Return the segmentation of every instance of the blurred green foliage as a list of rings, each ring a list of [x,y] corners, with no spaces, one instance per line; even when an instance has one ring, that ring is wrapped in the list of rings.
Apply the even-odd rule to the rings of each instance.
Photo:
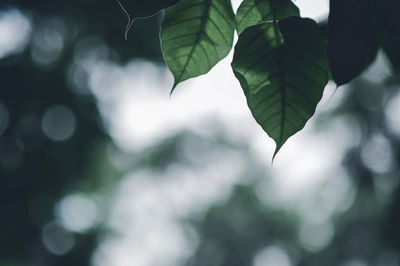
[[[107,194],[123,174],[109,161],[109,151],[115,148],[99,113],[95,97],[89,92],[87,76],[83,75],[79,80],[81,87],[77,88],[71,76],[81,48],[95,51],[98,46],[107,47],[106,58],[122,64],[134,58],[145,58],[159,65],[162,57],[158,37],[161,14],[145,20],[137,20],[128,40],[123,39],[126,18],[115,1],[59,1],[1,0],[0,13],[18,9],[29,18],[32,32],[24,49],[0,59],[0,266],[33,265],[90,265],[93,251],[101,240],[102,230],[101,225],[83,233],[69,232],[58,225],[55,211],[60,200],[67,195],[75,192]],[[259,254],[286,254],[293,265],[305,266],[336,265],[352,266],[357,265],[398,266],[400,250],[400,193],[399,182],[400,138],[392,130],[385,114],[392,100],[397,96],[400,83],[395,75],[380,82],[372,82],[359,77],[347,88],[345,100],[321,122],[321,126],[335,118],[356,120],[361,135],[359,143],[347,151],[342,161],[356,193],[354,201],[345,212],[336,214],[332,219],[334,234],[332,240],[322,249],[310,250],[299,239],[301,221],[296,211],[265,204],[256,193],[260,180],[265,179],[265,169],[251,163],[252,158],[245,153],[246,145],[234,145],[224,136],[214,136],[209,139],[198,139],[185,131],[162,142],[140,155],[129,157],[128,171],[143,168],[152,168],[160,172],[177,162],[190,165],[196,163],[182,156],[181,145],[186,138],[209,151],[220,145],[241,151],[251,169],[245,174],[260,176],[254,183],[237,186],[228,199],[210,208],[204,216],[188,217],[187,222],[195,228],[198,235],[198,244],[192,256],[183,265],[252,265]],[[49,50],[45,50],[43,56],[33,55],[41,35],[53,29],[62,36],[62,52],[49,61]],[[65,254],[56,255],[47,249],[43,240],[43,234],[50,229],[63,240],[72,237],[75,243],[73,248]],[[55,107],[61,107],[70,111],[54,113],[72,118],[72,134],[59,141],[60,133],[50,125],[58,125],[57,115],[44,124],[44,117]],[[372,151],[365,152],[378,134],[390,149],[380,152],[381,145],[372,145]],[[379,159],[385,156],[391,160],[390,167],[379,167]],[[100,202],[106,209],[107,202]]]
[[[354,200],[345,212],[336,213],[330,221],[333,225],[334,235],[327,245],[315,250],[308,248],[301,240],[301,222],[298,211],[287,209],[275,209],[267,204],[263,204],[254,192],[261,184],[256,183],[246,187],[238,186],[229,200],[210,209],[204,219],[196,224],[201,240],[196,252],[186,265],[219,265],[223,266],[234,265],[288,265],[277,259],[270,261],[264,259],[264,264],[255,264],[255,258],[266,249],[277,246],[289,257],[290,265],[307,266],[343,266],[369,265],[384,266],[400,266],[400,236],[398,226],[400,219],[399,211],[400,205],[399,169],[400,149],[399,135],[394,134],[392,126],[388,121],[387,112],[392,100],[398,97],[399,78],[392,75],[378,83],[372,82],[362,77],[358,78],[348,87],[344,101],[320,122],[322,127],[335,118],[356,121],[360,131],[360,143],[347,150],[342,162],[356,192]],[[374,145],[372,150],[366,151],[378,133],[387,145],[381,143]],[[322,233],[316,224],[307,235],[317,237]],[[382,167],[381,163],[389,160],[392,164]],[[371,156],[373,161],[369,161],[365,156]],[[329,141],[342,141],[338,139]]]
[[[124,41],[123,32],[126,18],[115,1],[0,1],[0,16],[17,10],[30,20],[31,34],[27,36],[28,42],[23,50],[0,59],[0,103],[2,120],[0,124],[5,127],[5,131],[0,133],[0,266],[25,265],[89,265],[91,254],[97,242],[96,231],[91,231],[86,234],[76,234],[75,248],[66,256],[61,257],[53,255],[45,248],[41,239],[42,229],[45,225],[53,222],[56,204],[64,195],[76,191],[92,193],[110,183],[115,183],[116,171],[107,158],[107,148],[111,145],[109,136],[97,109],[95,98],[88,92],[87,77],[80,77],[81,90],[75,89],[70,73],[79,54],[78,47],[82,40],[94,40],[86,43],[86,50],[103,44],[108,49],[116,61],[122,63],[137,57],[146,58],[158,62],[161,57],[158,39],[159,17],[137,22],[129,40]],[[56,139],[49,138],[42,129],[46,112],[55,106],[61,106],[72,114],[72,129],[72,136],[62,141],[57,141],[57,134],[63,134],[54,127],[63,126],[58,120],[62,120],[63,113],[54,114],[47,126]],[[51,46],[61,38],[61,48],[59,53],[52,53]]]

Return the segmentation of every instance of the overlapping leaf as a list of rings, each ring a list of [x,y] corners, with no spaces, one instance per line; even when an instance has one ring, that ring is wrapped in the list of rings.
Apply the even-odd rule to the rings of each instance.
[[[236,27],[239,35],[245,29],[250,26],[256,25],[262,22],[277,20],[283,19],[292,16],[299,16],[299,11],[297,7],[293,4],[291,0],[244,0],[241,4],[237,12],[236,19]]]
[[[230,0],[181,0],[178,4],[166,9],[166,16],[161,29],[161,36],[162,48],[165,60],[173,74],[175,79],[173,90],[177,84],[183,81],[206,73],[216,64],[229,53],[233,43],[233,36],[235,27],[234,22],[234,16]]]
[[[363,71],[375,58],[379,48],[378,29],[378,0],[330,0],[330,9],[328,31],[328,51],[331,69],[333,77],[338,86],[349,82]]]
[[[399,18],[400,10],[400,1],[396,0],[386,0],[382,1],[381,8],[381,13],[380,17],[382,18],[383,34],[382,42],[384,50],[388,56],[394,68],[398,71],[400,71],[400,22]]]
[[[328,61],[322,37],[318,26],[313,20],[296,17],[291,17],[278,22],[266,22],[247,28],[240,36],[235,48],[235,53],[232,68],[242,87],[247,98],[248,105],[255,119],[276,143],[275,155],[288,138],[303,128],[310,117],[314,114],[316,106],[322,96],[323,90],[328,81]]]

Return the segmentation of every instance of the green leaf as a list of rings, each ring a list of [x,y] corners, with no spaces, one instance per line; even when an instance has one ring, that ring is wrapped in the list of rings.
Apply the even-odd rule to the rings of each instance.
[[[175,80],[171,93],[178,84],[183,81],[206,73],[215,65],[228,54],[232,47],[234,31],[234,16],[230,0],[181,0],[179,3],[167,9],[165,18],[161,28],[161,36],[162,48],[165,60],[174,76]]]
[[[244,0],[241,4],[237,12],[236,17],[236,27],[239,34],[244,31],[247,27],[259,24],[259,23],[264,22],[276,20],[280,20],[292,16],[299,16],[299,10],[296,5],[293,4],[291,0]],[[273,9],[276,12],[272,12]]]
[[[330,0],[330,12],[328,22],[328,52],[332,74],[334,79],[338,86],[348,83],[370,65],[375,58],[379,48],[378,27],[377,19],[378,19],[378,0]]]
[[[303,128],[308,120],[314,113],[317,104],[321,99],[324,88],[328,81],[329,70],[327,57],[322,35],[318,26],[313,20],[296,17],[291,17],[278,22],[266,22],[247,28],[240,36],[235,48],[234,58],[232,64],[233,71],[240,82],[246,96],[248,105],[255,119],[267,133],[277,143],[274,157],[288,138]]]
[[[400,71],[400,22],[399,18],[400,10],[400,2],[397,0],[386,0],[381,2],[381,8],[382,28],[383,26],[382,33],[382,43],[384,50],[388,57],[392,65],[396,71]]]

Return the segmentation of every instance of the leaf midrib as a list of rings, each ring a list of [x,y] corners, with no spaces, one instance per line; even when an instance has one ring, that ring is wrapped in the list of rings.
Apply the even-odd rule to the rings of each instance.
[[[183,75],[186,71],[186,69],[188,65],[191,60],[195,50],[196,50],[197,46],[200,42],[201,37],[205,29],[209,15],[211,7],[211,1],[213,0],[207,0],[204,4],[204,9],[203,14],[201,18],[201,21],[198,32],[197,32],[194,44],[189,53],[186,61],[181,72],[177,78],[176,77],[175,83],[172,89],[171,93],[175,88],[180,81]]]
[[[284,60],[283,61],[284,54],[284,44],[278,48],[278,69],[283,70],[279,72],[280,87],[279,90],[281,90],[281,122],[280,127],[279,138],[273,158],[274,158],[282,145],[284,132],[285,131],[286,111],[285,105],[286,103],[286,90]],[[279,31],[276,10],[276,5],[275,0],[270,0],[271,9],[272,9],[273,22],[274,34],[276,43],[279,44],[280,40],[279,35]]]
[[[254,5],[251,6],[243,15],[240,21],[237,22],[237,27],[238,29],[240,25],[241,27],[241,25],[246,18],[249,13],[254,9],[256,8],[256,6],[263,0],[255,0]]]

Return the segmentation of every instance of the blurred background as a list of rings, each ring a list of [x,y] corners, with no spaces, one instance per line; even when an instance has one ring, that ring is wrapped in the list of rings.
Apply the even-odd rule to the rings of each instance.
[[[271,165],[274,144],[251,117],[242,90],[230,70],[231,54],[207,75],[185,82],[169,97],[173,79],[163,62],[158,36],[163,14],[136,21],[126,41],[124,35],[127,18],[115,1],[75,0],[64,1],[44,0],[0,0],[0,266],[84,265],[101,266],[276,266],[400,266],[400,194],[399,187],[400,165],[400,80],[393,73],[382,52],[371,67],[349,85],[335,90],[335,84],[328,85],[315,115],[302,131],[289,140]],[[326,21],[329,1],[296,0],[303,16]],[[234,9],[241,3],[233,0]]]

